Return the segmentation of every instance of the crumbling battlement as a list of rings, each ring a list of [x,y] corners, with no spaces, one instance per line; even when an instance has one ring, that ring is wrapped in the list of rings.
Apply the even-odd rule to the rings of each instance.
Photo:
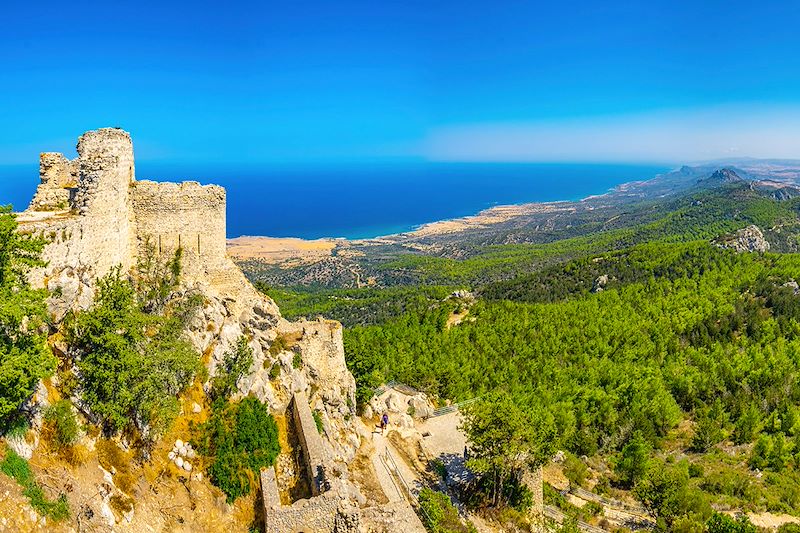
[[[40,153],[40,184],[31,203],[31,209],[38,211],[55,211],[69,208],[74,199],[74,194],[76,193],[79,176],[78,160],[70,161],[62,153]]]
[[[78,157],[71,161],[59,153],[43,153],[40,157],[40,186],[27,211],[18,216],[22,229],[37,232],[51,240],[43,255],[49,264],[45,271],[32,273],[32,283],[40,285],[59,278],[66,269],[82,271],[81,282],[90,291],[94,281],[119,265],[125,273],[134,266],[148,243],[156,253],[172,256],[179,247],[183,250],[182,279],[188,283],[202,283],[234,298],[249,287],[243,275],[226,256],[226,191],[220,186],[201,186],[198,182],[164,183],[136,180],[133,147],[130,134],[118,128],[103,128],[81,134],[77,146]],[[54,232],[50,225],[58,227],[58,233],[72,236],[69,240],[49,238]],[[63,303],[59,312],[73,305],[73,301]]]
[[[182,248],[184,273],[195,277],[209,264],[226,257],[226,197],[224,188],[212,185],[202,187],[198,182],[170,183],[158,183],[150,181],[136,181],[131,188],[136,230],[138,253],[142,253],[145,246],[152,246],[156,253],[173,255],[178,248]]]

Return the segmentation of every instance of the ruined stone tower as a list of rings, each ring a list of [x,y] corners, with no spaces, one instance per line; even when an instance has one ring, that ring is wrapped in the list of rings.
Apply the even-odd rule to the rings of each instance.
[[[18,218],[24,230],[41,234],[51,242],[44,251],[49,264],[46,270],[34,273],[32,283],[45,285],[70,286],[69,278],[79,278],[83,288],[74,295],[82,308],[86,305],[93,281],[118,266],[125,272],[129,271],[148,248],[158,255],[171,258],[179,247],[182,251],[182,280],[187,283],[199,283],[225,291],[235,291],[247,285],[242,274],[228,258],[226,251],[226,201],[224,188],[215,185],[201,186],[198,182],[164,183],[136,180],[132,140],[128,133],[118,128],[103,128],[81,134],[77,146],[78,157],[71,161],[59,153],[43,153],[40,157],[40,184],[30,206]]]
[[[98,279],[119,266],[124,274],[132,270],[146,251],[170,260],[179,247],[182,251],[181,287],[202,295],[203,304],[184,333],[205,360],[211,378],[241,338],[247,338],[254,358],[250,370],[236,384],[239,395],[252,395],[268,405],[273,412],[286,413],[291,397],[301,406],[296,424],[303,428],[308,476],[316,481],[315,499],[273,511],[272,523],[291,524],[293,529],[275,531],[306,531],[312,517],[315,531],[358,532],[359,509],[351,496],[355,490],[347,478],[347,466],[361,446],[355,423],[355,380],[345,364],[341,324],[320,320],[291,323],[282,318],[275,303],[252,286],[226,253],[226,197],[224,188],[195,182],[163,183],[136,180],[131,135],[119,129],[104,128],[82,134],[77,145],[78,157],[71,161],[59,153],[43,153],[40,157],[40,185],[28,209],[17,216],[21,231],[40,236],[47,242],[42,255],[47,265],[33,269],[29,275],[32,286],[49,288],[48,310],[55,325],[71,311],[92,307]],[[292,340],[291,350],[273,351],[277,338]],[[325,436],[321,436],[312,413],[320,413],[326,425]],[[271,369],[280,370],[276,379]]]
[[[121,265],[124,272],[131,268],[134,256],[131,252],[132,242],[135,234],[129,187],[135,182],[134,171],[133,146],[129,134],[119,129],[105,128],[83,134],[79,139],[77,147],[78,156],[79,178],[72,208],[84,218],[84,233],[88,232],[95,236],[87,252],[100,272],[107,272],[112,266]]]

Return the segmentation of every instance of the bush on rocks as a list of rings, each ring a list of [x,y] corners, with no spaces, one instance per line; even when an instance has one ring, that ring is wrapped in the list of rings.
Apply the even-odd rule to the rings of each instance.
[[[214,402],[211,419],[200,427],[193,443],[201,454],[212,459],[212,464],[207,470],[212,483],[223,491],[226,495],[228,502],[232,502],[240,496],[247,495],[257,486],[260,468],[272,466],[280,450],[277,425],[266,406],[253,397],[246,397],[238,403],[225,402],[220,399]]]

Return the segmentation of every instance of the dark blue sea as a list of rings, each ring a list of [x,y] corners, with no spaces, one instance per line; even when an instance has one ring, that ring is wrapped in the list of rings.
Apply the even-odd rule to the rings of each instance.
[[[176,167],[138,162],[136,170],[137,179],[152,179],[158,181],[176,181],[191,180],[222,185],[227,188],[228,208],[228,236],[255,235],[310,238],[329,237],[367,238],[410,230],[424,223],[474,214],[491,206],[517,203],[579,199],[590,195],[601,194],[622,183],[650,178],[669,169],[659,166],[597,164],[461,164],[438,163],[385,165],[372,165],[355,168],[315,169],[217,170]],[[16,209],[24,209],[33,194],[38,181],[38,168],[34,166],[0,166],[0,204],[12,203]]]

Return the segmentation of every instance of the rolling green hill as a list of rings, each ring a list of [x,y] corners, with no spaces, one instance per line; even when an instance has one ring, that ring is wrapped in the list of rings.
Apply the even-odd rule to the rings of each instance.
[[[274,288],[268,290],[288,316],[321,314],[344,322],[347,361],[358,382],[360,402],[368,399],[374,387],[391,379],[410,384],[439,399],[457,401],[502,390],[524,409],[546,410],[557,430],[557,446],[574,455],[598,459],[612,468],[596,481],[595,490],[626,491],[646,483],[624,473],[625,455],[634,442],[648,451],[646,460],[681,479],[684,500],[672,509],[688,529],[707,520],[713,508],[800,514],[800,287],[800,256],[796,251],[799,207],[797,200],[778,201],[742,183],[692,191],[662,204],[647,201],[620,209],[613,222],[586,220],[529,244],[465,246],[463,259],[415,253],[386,257],[374,268],[388,273],[381,279],[406,281],[362,289]],[[771,253],[738,253],[712,243],[751,224],[760,227],[771,246]],[[454,311],[469,312],[456,326],[448,323]]]

